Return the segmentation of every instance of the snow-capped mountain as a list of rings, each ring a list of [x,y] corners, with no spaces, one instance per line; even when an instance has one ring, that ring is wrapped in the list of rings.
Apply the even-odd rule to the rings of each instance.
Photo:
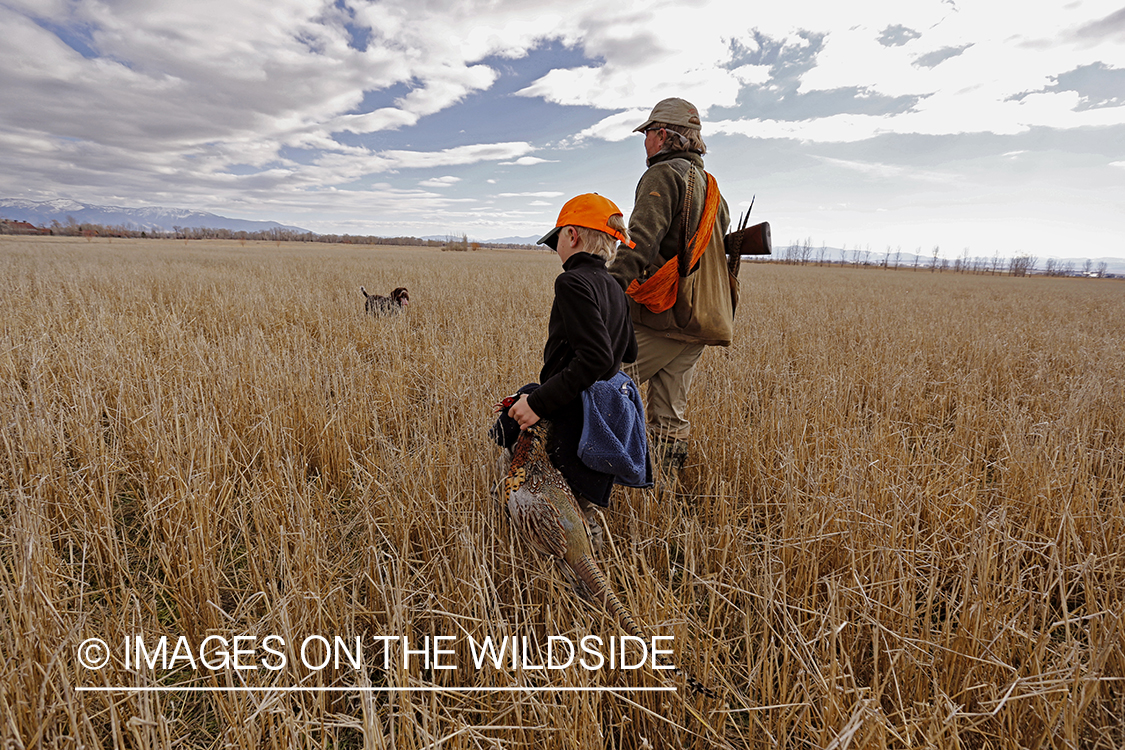
[[[136,208],[92,205],[66,199],[39,201],[20,199],[0,199],[0,218],[27,222],[48,228],[54,220],[64,225],[70,222],[98,224],[106,226],[120,226],[145,231],[172,231],[173,227],[227,229],[233,231],[265,231],[277,228],[303,232],[308,230],[271,221],[258,221],[229,218],[206,212],[177,208],[156,207]]]

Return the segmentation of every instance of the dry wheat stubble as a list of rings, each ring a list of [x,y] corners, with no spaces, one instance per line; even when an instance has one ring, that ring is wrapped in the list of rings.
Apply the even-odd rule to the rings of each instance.
[[[1125,296],[1114,282],[760,265],[747,267],[735,347],[707,350],[691,399],[696,438],[681,497],[632,490],[616,495],[605,567],[639,622],[675,637],[678,662],[725,694],[721,702],[650,693],[85,693],[78,686],[216,685],[637,687],[662,684],[650,673],[527,672],[382,668],[203,673],[124,669],[119,659],[95,674],[77,664],[77,644],[94,635],[116,644],[129,634],[279,634],[291,645],[306,635],[457,634],[458,663],[469,663],[468,636],[610,634],[610,622],[567,592],[548,565],[520,546],[489,495],[498,477],[485,435],[492,401],[536,377],[556,261],[545,252],[441,253],[426,250],[284,244],[93,242],[0,238],[0,266],[7,303],[0,316],[1,514],[0,732],[15,746],[85,744],[128,746],[603,747],[685,746],[956,747],[1112,747],[1124,744],[1122,519],[1125,482]],[[411,289],[409,314],[375,322],[363,315],[359,287]]]

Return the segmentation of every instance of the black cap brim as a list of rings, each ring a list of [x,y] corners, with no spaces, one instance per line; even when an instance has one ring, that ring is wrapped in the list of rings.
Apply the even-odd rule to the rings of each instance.
[[[553,250],[557,250],[558,235],[562,227],[556,227],[538,240],[536,244],[545,245],[549,246]]]

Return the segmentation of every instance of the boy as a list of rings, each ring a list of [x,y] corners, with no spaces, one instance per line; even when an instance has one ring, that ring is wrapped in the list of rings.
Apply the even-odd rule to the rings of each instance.
[[[565,203],[554,228],[537,242],[556,250],[564,269],[555,281],[555,296],[551,310],[539,386],[524,386],[517,400],[499,420],[496,438],[499,443],[510,448],[521,430],[529,428],[543,418],[551,419],[554,429],[548,452],[552,461],[566,479],[589,521],[596,515],[593,506],[607,507],[615,475],[587,467],[578,456],[584,423],[583,392],[599,381],[608,381],[619,373],[622,363],[636,360],[637,346],[626,298],[619,284],[609,275],[605,265],[613,258],[618,241],[632,248],[622,213],[613,202],[597,194],[583,194]],[[647,471],[647,447],[639,460]]]

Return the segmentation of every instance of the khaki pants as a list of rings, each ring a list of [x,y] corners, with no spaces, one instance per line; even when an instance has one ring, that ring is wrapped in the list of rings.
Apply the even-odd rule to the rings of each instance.
[[[686,418],[687,398],[695,366],[704,350],[704,344],[682,342],[666,338],[646,327],[634,324],[639,353],[637,361],[624,367],[625,371],[639,385],[648,381],[646,411],[648,427],[657,439],[672,440],[686,440],[690,433],[690,423]]]

